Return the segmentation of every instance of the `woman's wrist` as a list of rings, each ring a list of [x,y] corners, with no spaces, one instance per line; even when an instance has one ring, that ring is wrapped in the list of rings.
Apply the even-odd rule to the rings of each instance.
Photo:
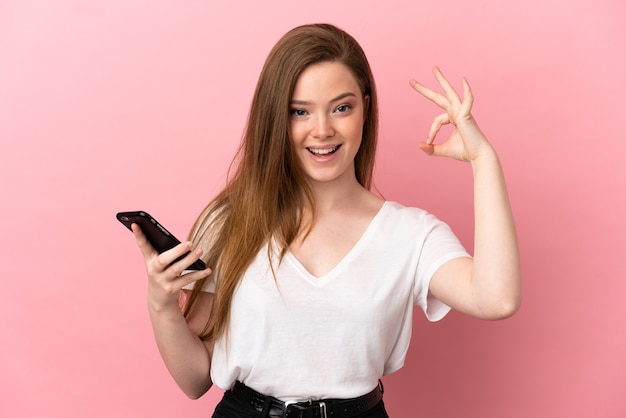
[[[487,143],[474,158],[471,159],[470,162],[474,171],[475,171],[481,167],[495,167],[500,168],[500,163],[499,158],[495,150],[491,145]]]
[[[149,312],[151,316],[156,316],[176,318],[180,318],[184,319],[180,305],[177,298],[169,300],[165,302],[155,300],[149,296],[147,302]]]

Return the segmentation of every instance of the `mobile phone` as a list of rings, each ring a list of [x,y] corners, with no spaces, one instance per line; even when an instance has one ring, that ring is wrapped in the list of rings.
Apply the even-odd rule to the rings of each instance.
[[[138,225],[152,246],[160,253],[164,252],[172,248],[181,243],[175,236],[168,231],[150,215],[144,211],[134,211],[130,212],[120,212],[115,215],[117,219],[130,230],[133,223]],[[203,270],[207,267],[202,260],[198,259],[186,269],[189,270]],[[184,258],[189,252],[173,261],[172,264]]]

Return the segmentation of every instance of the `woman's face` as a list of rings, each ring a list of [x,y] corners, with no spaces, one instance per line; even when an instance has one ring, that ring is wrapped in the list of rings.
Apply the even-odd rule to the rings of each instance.
[[[362,140],[365,110],[368,98],[363,98],[360,88],[350,70],[343,64],[336,62],[324,62],[307,67],[298,78],[290,104],[290,133],[295,152],[311,182],[338,182],[355,179],[354,159]]]

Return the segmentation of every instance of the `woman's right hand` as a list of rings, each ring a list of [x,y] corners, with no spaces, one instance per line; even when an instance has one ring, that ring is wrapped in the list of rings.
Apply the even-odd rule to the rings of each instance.
[[[159,254],[149,242],[138,225],[132,223],[131,228],[138,246],[143,256],[149,281],[148,290],[148,298],[149,308],[158,311],[175,308],[179,311],[178,296],[181,289],[185,286],[210,275],[212,271],[208,268],[204,270],[182,274],[188,267],[202,256],[202,250],[198,248],[192,251],[192,242],[184,242],[165,252]],[[172,264],[175,259],[188,252],[190,253],[182,259]]]
[[[156,342],[165,364],[179,386],[191,398],[196,399],[203,394],[211,387],[210,371],[213,342],[200,340],[197,332],[206,324],[206,317],[199,318],[193,312],[201,312],[210,315],[213,293],[201,292],[201,304],[192,310],[189,323],[182,313],[178,299],[180,291],[183,287],[211,274],[211,269],[181,274],[202,255],[201,249],[192,250],[191,242],[184,242],[169,250],[159,254],[148,241],[138,225],[132,224],[131,229],[136,239],[137,244],[143,255],[148,277],[148,309]],[[190,253],[177,262],[173,261],[189,251]],[[196,325],[202,320],[202,325]]]

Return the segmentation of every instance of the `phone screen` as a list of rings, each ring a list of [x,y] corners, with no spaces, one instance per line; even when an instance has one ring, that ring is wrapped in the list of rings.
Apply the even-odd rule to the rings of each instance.
[[[133,223],[137,224],[153,247],[160,253],[164,252],[180,244],[180,241],[145,211],[135,211],[133,212],[121,212],[117,213],[116,218],[130,230]],[[207,267],[202,260],[197,260],[186,269],[189,270],[203,270]],[[173,263],[178,261],[186,256],[189,252],[176,259]]]

